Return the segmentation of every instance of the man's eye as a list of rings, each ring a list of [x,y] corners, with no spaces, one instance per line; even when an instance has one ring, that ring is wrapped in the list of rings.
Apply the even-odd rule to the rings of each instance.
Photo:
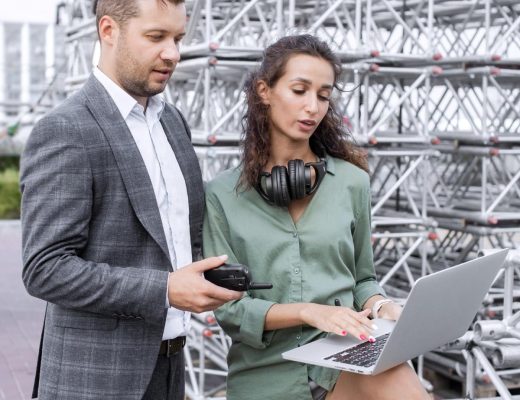
[[[158,41],[162,39],[164,37],[161,35],[149,35],[149,37],[151,40]]]
[[[318,98],[323,101],[330,101],[330,98],[328,96],[320,95],[319,94]]]

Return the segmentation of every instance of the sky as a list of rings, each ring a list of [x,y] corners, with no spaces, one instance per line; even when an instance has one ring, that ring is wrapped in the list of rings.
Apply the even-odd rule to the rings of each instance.
[[[55,22],[56,6],[59,2],[65,0],[18,0],[14,1],[8,0],[0,0],[1,7],[0,16],[0,21],[5,22],[22,22],[45,23]]]

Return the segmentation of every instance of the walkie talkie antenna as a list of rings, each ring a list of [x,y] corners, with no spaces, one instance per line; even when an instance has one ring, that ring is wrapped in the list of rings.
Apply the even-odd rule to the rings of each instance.
[[[271,289],[273,288],[273,284],[267,283],[257,283],[251,282],[249,285],[249,290],[264,289]]]

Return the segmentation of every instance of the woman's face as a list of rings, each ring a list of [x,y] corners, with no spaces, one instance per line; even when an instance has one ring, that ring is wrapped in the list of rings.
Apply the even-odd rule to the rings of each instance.
[[[286,64],[285,72],[271,89],[262,80],[258,86],[258,92],[264,103],[269,105],[268,113],[270,120],[270,132],[271,140],[275,140],[283,137],[291,142],[308,141],[326,114],[329,106],[329,100],[333,89],[334,79],[334,71],[330,63],[321,58],[305,55],[293,55]]]

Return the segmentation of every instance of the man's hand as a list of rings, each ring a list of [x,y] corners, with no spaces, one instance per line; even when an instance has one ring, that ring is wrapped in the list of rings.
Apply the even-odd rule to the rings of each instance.
[[[181,310],[198,313],[215,309],[227,302],[240,299],[242,296],[242,292],[233,291],[217,286],[206,280],[203,276],[204,271],[220,266],[227,260],[227,256],[218,256],[209,258],[193,263],[174,272],[169,274],[168,291],[168,299],[171,306]]]

